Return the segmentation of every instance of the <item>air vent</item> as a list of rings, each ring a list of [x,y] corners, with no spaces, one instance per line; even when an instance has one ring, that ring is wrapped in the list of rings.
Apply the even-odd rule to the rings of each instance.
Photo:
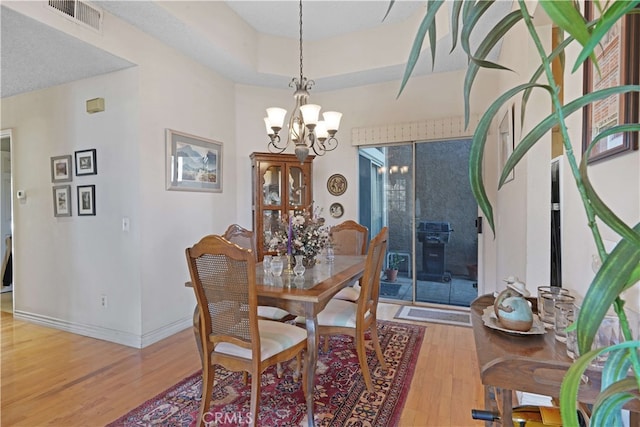
[[[101,31],[102,15],[102,11],[86,2],[77,0],[49,0],[47,5],[51,8],[64,15],[73,19],[73,21],[83,24],[97,31]]]

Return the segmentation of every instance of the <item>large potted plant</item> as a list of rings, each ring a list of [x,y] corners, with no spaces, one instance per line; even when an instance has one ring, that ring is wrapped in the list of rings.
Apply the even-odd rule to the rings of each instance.
[[[589,59],[598,63],[593,51],[609,30],[628,14],[637,13],[640,1],[592,1],[598,17],[592,20],[586,19],[579,2],[565,0],[543,1],[539,3],[555,25],[565,32],[564,38],[552,52],[545,51],[540,35],[533,23],[529,2],[518,0],[517,7],[496,24],[473,52],[470,43],[478,19],[493,5],[493,1],[457,1],[447,2],[451,6],[452,50],[456,46],[460,28],[460,43],[469,61],[464,84],[465,118],[468,125],[470,108],[469,97],[476,76],[480,68],[506,69],[486,59],[489,53],[515,25],[525,25],[528,35],[535,46],[539,57],[539,66],[527,83],[518,85],[499,95],[482,116],[474,133],[469,162],[469,174],[473,193],[491,228],[495,233],[492,206],[486,193],[482,173],[483,154],[489,131],[498,112],[506,107],[513,97],[522,97],[521,121],[525,116],[527,102],[533,90],[546,92],[553,106],[553,112],[534,126],[520,141],[506,161],[500,176],[499,188],[503,185],[513,169],[542,137],[555,126],[561,133],[567,162],[574,178],[600,259],[601,265],[588,289],[575,325],[580,355],[566,375],[561,388],[560,399],[563,423],[567,426],[578,425],[576,402],[580,377],[594,358],[603,353],[609,353],[603,372],[602,391],[592,413],[591,425],[620,425],[621,407],[640,393],[640,342],[633,339],[621,294],[640,280],[640,223],[631,226],[622,221],[597,194],[589,179],[587,161],[596,142],[616,133],[636,133],[640,131],[640,124],[635,123],[616,125],[595,133],[579,164],[573,151],[566,120],[571,114],[580,113],[585,106],[613,95],[631,94],[636,97],[640,91],[640,85],[621,85],[591,92],[563,105],[559,95],[559,87],[552,71],[552,61],[559,56],[564,67],[564,51],[570,45],[577,43],[581,44],[581,52],[573,66],[574,73]],[[445,2],[440,0],[427,1],[427,10],[412,47],[400,90],[402,92],[419,57],[424,40],[428,35],[432,58],[436,58],[436,13]],[[594,337],[606,313],[612,306],[619,318],[624,342],[605,348],[592,349]],[[616,246],[609,253],[605,248],[600,228],[600,221],[621,236]],[[634,374],[628,378],[629,368]]]

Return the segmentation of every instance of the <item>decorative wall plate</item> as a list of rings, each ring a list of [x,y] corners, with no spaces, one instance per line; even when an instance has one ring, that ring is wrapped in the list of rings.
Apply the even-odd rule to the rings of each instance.
[[[334,203],[329,207],[330,215],[334,218],[338,218],[342,217],[344,213],[344,209],[342,205],[339,203]]]
[[[335,196],[339,196],[345,193],[347,186],[347,180],[343,175],[339,174],[334,174],[329,177],[327,184],[327,188],[330,194]]]

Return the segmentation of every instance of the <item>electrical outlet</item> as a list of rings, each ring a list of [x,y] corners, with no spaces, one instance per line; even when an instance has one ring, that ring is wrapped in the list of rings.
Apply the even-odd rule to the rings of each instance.
[[[101,295],[101,307],[103,308],[107,308],[107,296],[105,295]]]

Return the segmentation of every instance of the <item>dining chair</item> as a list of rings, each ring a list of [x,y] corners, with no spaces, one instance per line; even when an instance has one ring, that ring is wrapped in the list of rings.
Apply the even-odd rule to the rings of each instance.
[[[383,369],[387,369],[377,333],[377,307],[379,298],[380,278],[388,241],[388,230],[385,226],[370,243],[365,264],[364,272],[360,281],[361,289],[357,303],[333,298],[319,314],[317,318],[319,335],[324,337],[324,349],[328,352],[329,335],[344,334],[354,337],[355,345],[359,362],[368,391],[374,391],[367,361],[365,341],[365,332],[370,329],[370,336],[378,359]],[[296,322],[304,322],[304,318],[298,317]]]
[[[215,372],[214,365],[219,365],[229,370],[251,373],[251,389],[250,408],[253,426],[257,422],[261,379],[261,374],[267,367],[296,358],[299,370],[302,351],[306,349],[306,331],[294,325],[274,321],[259,319],[257,311],[256,266],[254,253],[228,241],[220,236],[210,235],[203,238],[192,247],[185,250],[190,274],[198,305],[199,312],[203,385],[202,396],[197,425],[202,425],[204,414],[208,411],[212,396]]]
[[[252,250],[252,251],[257,262],[256,240],[254,232],[243,227],[237,224],[232,224],[227,229],[223,235],[224,238],[232,243],[234,243],[243,248]],[[286,311],[277,307],[265,306],[258,306],[258,316],[264,319],[285,322],[295,319],[295,317]]]
[[[335,255],[365,255],[367,251],[368,235],[368,228],[352,220],[347,220],[331,228],[330,236]],[[360,287],[357,282],[343,289],[334,296],[334,298],[355,302],[359,298]]]

